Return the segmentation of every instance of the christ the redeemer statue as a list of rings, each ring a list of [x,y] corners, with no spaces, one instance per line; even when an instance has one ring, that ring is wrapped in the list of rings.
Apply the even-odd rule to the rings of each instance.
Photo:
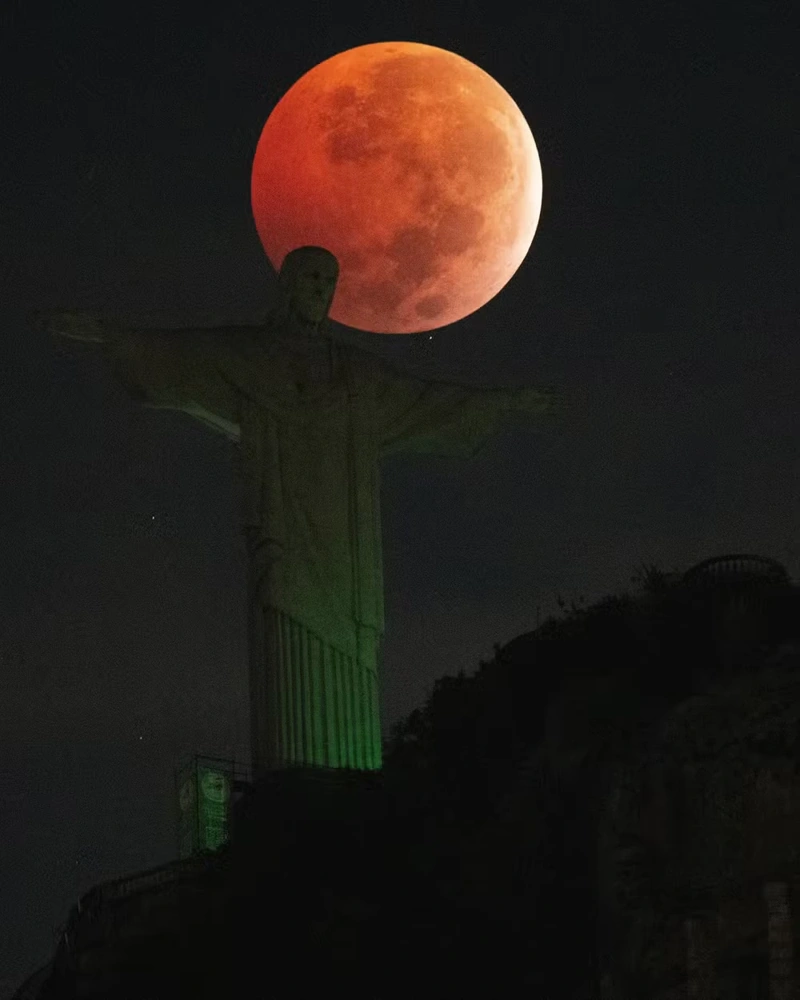
[[[486,389],[419,379],[395,372],[374,355],[336,341],[328,329],[327,315],[338,277],[337,259],[321,248],[303,247],[288,254],[279,273],[283,301],[264,326],[180,330],[118,329],[78,313],[47,313],[45,326],[56,334],[101,343],[119,378],[146,406],[182,410],[238,443],[245,497],[243,517],[249,564],[249,652],[253,772],[298,765],[375,769],[381,766],[378,671],[384,623],[380,509],[379,458],[401,450],[471,457],[494,432],[506,412],[542,413],[551,408],[554,397],[547,389]]]

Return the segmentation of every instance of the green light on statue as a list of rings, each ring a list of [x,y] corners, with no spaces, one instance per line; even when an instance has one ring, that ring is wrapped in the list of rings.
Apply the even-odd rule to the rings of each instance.
[[[228,819],[230,795],[230,781],[228,775],[221,771],[200,767],[198,775],[200,812],[199,821],[201,850],[216,850],[228,840]]]

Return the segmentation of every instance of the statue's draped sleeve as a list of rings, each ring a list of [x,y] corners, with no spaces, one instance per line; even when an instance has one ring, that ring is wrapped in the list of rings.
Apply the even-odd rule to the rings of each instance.
[[[538,414],[550,409],[552,397],[548,390],[473,387],[452,382],[430,381],[384,372],[377,385],[376,404],[381,454],[391,454],[401,452],[425,453],[442,456],[471,457],[479,451],[511,414]]]
[[[181,410],[208,424],[214,429],[233,438],[238,437],[239,411],[239,395],[225,374],[225,363],[234,348],[236,330],[144,330],[114,330],[104,345],[104,352],[116,377],[138,401],[149,407]]]

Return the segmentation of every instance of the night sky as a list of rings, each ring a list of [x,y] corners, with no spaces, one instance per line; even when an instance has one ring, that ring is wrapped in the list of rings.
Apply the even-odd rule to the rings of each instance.
[[[433,335],[354,338],[419,373],[500,383],[562,386],[570,402],[567,415],[532,432],[511,428],[471,461],[402,456],[383,465],[387,629],[382,710],[387,726],[422,702],[437,676],[467,670],[556,608],[556,597],[592,600],[627,587],[641,562],[681,569],[712,555],[746,550],[777,558],[798,576],[797,117],[796,35],[788,3],[714,4],[708,17],[698,3],[436,3],[426,2],[158,4],[14,2],[0,13],[0,239],[3,340],[0,620],[0,998],[51,955],[54,930],[80,894],[99,881],[174,858],[173,768],[193,751],[248,760],[244,563],[232,445],[182,414],[142,409],[130,400],[88,345],[56,345],[26,322],[29,310],[74,307],[142,324],[254,322],[274,301],[276,283],[255,232],[249,202],[250,166],[262,124],[285,91],[309,68],[341,50],[375,41],[416,40],[453,50],[489,72],[517,101],[537,140],[545,180],[542,219],[529,256],[506,288],[481,311]]]

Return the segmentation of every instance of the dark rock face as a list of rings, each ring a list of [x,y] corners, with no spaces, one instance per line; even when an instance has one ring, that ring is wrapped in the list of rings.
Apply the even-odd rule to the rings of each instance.
[[[714,932],[705,946],[713,952],[712,973],[722,990],[735,972],[739,959],[765,969],[769,958],[764,896],[770,883],[792,884],[800,870],[800,770],[796,751],[800,717],[800,648],[788,646],[775,653],[759,672],[749,671],[732,676],[704,695],[685,700],[667,713],[654,732],[650,746],[637,761],[622,769],[602,818],[600,840],[601,912],[618,932],[615,979],[644,990],[649,997],[669,996],[668,985],[686,974],[688,934]]]
[[[387,747],[382,774],[302,769],[268,775],[241,800],[234,816],[232,841],[167,905],[138,909],[151,914],[70,966],[72,979],[51,977],[51,996],[218,996],[236,982],[258,977],[275,989],[309,995],[321,986],[386,1000],[410,995],[463,996],[516,989],[566,1000],[672,1000],[686,995],[688,979],[717,991],[721,1000],[760,993],[768,975],[795,975],[786,956],[770,964],[770,941],[791,943],[791,888],[800,864],[800,779],[796,762],[800,722],[800,617],[797,590],[776,577],[731,597],[714,575],[655,582],[642,596],[614,598],[572,613],[508,644],[474,675],[440,680],[426,705],[400,724]],[[740,664],[719,654],[720,608],[753,609],[755,640]]]

